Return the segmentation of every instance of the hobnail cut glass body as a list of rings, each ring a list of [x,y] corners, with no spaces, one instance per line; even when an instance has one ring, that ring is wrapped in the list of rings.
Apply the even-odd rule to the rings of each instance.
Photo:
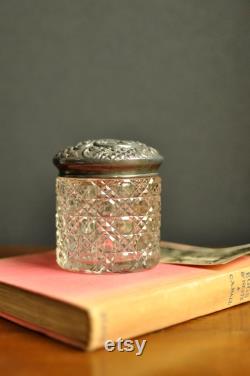
[[[144,177],[122,178],[88,178],[58,177],[56,183],[56,190],[57,202],[56,206],[57,262],[62,268],[70,270],[96,273],[109,272],[127,272],[150,268],[159,263],[160,251],[160,240],[161,180],[160,176],[148,176]]]

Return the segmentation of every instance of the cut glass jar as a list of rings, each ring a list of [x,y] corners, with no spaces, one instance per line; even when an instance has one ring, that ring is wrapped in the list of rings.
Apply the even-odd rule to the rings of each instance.
[[[56,226],[57,244],[56,253],[58,266],[73,271],[98,273],[107,272],[128,272],[151,268],[159,262],[160,252],[161,194],[161,179],[158,173],[158,169],[162,161],[160,154],[153,148],[139,142],[108,139],[86,141],[65,149],[56,154],[53,161],[59,170],[59,175],[56,180]]]

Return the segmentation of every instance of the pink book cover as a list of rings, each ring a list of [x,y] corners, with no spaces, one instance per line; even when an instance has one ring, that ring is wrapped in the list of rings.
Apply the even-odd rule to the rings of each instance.
[[[105,298],[128,293],[139,287],[163,285],[166,286],[190,280],[199,280],[205,278],[209,278],[225,272],[226,273],[246,267],[250,270],[250,257],[246,256],[228,264],[223,266],[203,267],[187,266],[170,264],[161,264],[150,270],[134,273],[119,274],[115,273],[111,273],[99,275],[70,272],[62,269],[57,265],[54,251],[50,251],[31,255],[26,255],[0,259],[0,283],[8,284],[31,292],[74,305],[78,307],[85,308],[91,311],[99,301],[103,302]],[[0,312],[1,316],[16,322],[20,324],[48,335],[73,344],[71,340],[50,332],[45,328],[38,327],[14,317],[10,317],[6,312]]]

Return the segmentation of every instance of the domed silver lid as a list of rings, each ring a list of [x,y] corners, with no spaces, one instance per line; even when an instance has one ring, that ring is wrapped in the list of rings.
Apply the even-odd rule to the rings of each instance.
[[[135,141],[108,139],[102,139],[98,140],[89,140],[80,142],[74,146],[67,147],[56,154],[53,161],[59,170],[61,176],[70,175],[76,176],[95,177],[101,176],[106,177],[132,176],[151,175],[155,175],[163,159],[157,150],[140,142]]]

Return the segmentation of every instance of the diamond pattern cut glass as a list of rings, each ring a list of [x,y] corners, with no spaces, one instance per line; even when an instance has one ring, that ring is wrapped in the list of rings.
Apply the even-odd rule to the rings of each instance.
[[[77,145],[67,147],[56,154],[53,161],[59,172],[56,183],[57,204],[56,213],[57,243],[57,262],[62,268],[72,271],[95,273],[110,272],[130,272],[153,267],[159,262],[160,252],[160,238],[161,180],[158,170],[163,158],[157,150],[138,141],[107,139],[81,141]]]
[[[62,268],[72,270],[98,273],[105,272],[123,272],[134,271],[139,269],[150,268],[159,262],[160,222],[160,212],[161,202],[160,198],[161,180],[160,176],[143,176],[145,177],[117,178],[92,178],[58,177],[56,182],[57,204],[56,220],[57,236],[57,262]]]

